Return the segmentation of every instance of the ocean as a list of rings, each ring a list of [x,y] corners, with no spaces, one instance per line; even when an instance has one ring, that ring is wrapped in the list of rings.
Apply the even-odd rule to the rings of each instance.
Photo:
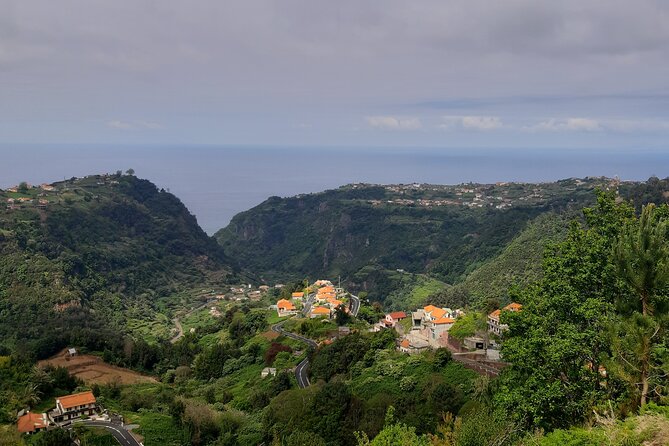
[[[196,146],[18,145],[2,144],[0,148],[0,188],[6,188],[24,181],[35,184],[94,174],[133,168],[137,176],[148,179],[178,196],[195,216],[205,231],[210,234],[227,225],[233,216],[260,203],[270,196],[288,196],[325,190],[349,183],[411,183],[456,184],[466,182],[492,183],[502,181],[542,182],[574,177],[597,176],[618,177],[622,180],[644,180],[654,175],[663,178],[669,175],[669,150],[575,149],[466,149],[412,148],[352,148],[318,147],[313,148]]]

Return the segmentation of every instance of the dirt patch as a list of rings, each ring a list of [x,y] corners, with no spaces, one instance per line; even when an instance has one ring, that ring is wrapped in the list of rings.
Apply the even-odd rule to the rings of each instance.
[[[39,361],[38,365],[42,367],[49,365],[56,367],[63,367],[67,369],[70,374],[79,378],[88,384],[108,384],[112,383],[125,384],[132,384],[152,382],[158,382],[155,378],[143,375],[133,371],[108,364],[98,357],[90,355],[78,355],[70,357],[66,348],[63,351],[46,360]]]

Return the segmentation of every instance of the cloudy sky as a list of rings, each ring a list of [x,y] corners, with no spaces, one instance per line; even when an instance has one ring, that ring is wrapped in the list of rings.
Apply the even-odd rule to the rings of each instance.
[[[330,146],[552,147],[663,148],[669,134],[669,3],[665,0],[503,0],[273,0],[0,0],[0,143],[171,143]]]

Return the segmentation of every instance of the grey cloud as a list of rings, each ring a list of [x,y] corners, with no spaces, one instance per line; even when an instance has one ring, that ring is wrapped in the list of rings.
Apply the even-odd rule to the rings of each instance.
[[[168,129],[184,128],[173,123],[201,119],[191,132],[201,137],[204,122],[227,122],[241,129],[241,135],[257,135],[256,126],[286,120],[285,127],[291,129],[308,117],[313,126],[341,139],[341,131],[359,124],[360,117],[422,117],[418,110],[433,107],[458,116],[499,116],[507,125],[507,116],[591,116],[619,109],[617,120],[658,119],[665,115],[669,73],[669,2],[657,0],[566,0],[562,1],[510,0],[447,1],[360,0],[247,0],[243,1],[121,0],[100,3],[83,0],[0,0],[0,105],[0,121],[9,122],[18,111],[23,117],[39,109],[40,116],[65,112],[71,119],[107,121],[109,116],[153,116]],[[629,92],[648,92],[649,100],[638,99],[634,107],[625,107]],[[214,139],[226,133],[215,127],[207,137]]]

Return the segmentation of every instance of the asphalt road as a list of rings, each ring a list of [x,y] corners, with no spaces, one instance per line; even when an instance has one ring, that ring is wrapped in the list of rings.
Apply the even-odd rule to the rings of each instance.
[[[357,317],[360,307],[360,301],[359,297],[351,294],[351,311],[352,315]]]
[[[297,366],[295,370],[295,374],[298,385],[301,388],[309,387],[310,383],[308,376],[308,369],[309,363],[308,358],[304,358]],[[282,324],[286,321],[282,321],[272,326],[272,330],[283,335],[302,342],[311,347],[315,348],[319,345],[313,340],[291,332],[286,331],[282,328]]]
[[[309,363],[308,358],[304,358],[297,366],[295,370],[295,374],[299,387],[302,388],[308,387],[310,383],[308,375],[308,369]],[[316,341],[294,333],[286,331],[281,327],[285,321],[272,325],[272,330],[283,335],[302,342],[313,348],[317,348],[318,345]],[[360,299],[356,295],[351,295],[351,312],[353,316],[357,316],[360,308]],[[304,315],[308,315],[311,309],[315,295],[311,293],[308,297],[303,310]]]
[[[84,420],[76,422],[71,426],[79,424],[94,427],[100,427],[109,431],[121,446],[143,446],[122,426],[117,424],[113,424],[109,422],[97,421]]]
[[[310,313],[315,297],[314,293],[308,295],[302,311],[304,315],[308,317]]]
[[[173,344],[177,342],[180,338],[184,336],[183,328],[180,322],[180,318],[177,317],[172,320],[174,323],[179,333],[173,337],[170,341]],[[181,317],[184,318],[199,310],[200,310],[206,307],[218,299],[212,298],[214,299],[209,299],[205,302],[199,306],[190,310]]]

